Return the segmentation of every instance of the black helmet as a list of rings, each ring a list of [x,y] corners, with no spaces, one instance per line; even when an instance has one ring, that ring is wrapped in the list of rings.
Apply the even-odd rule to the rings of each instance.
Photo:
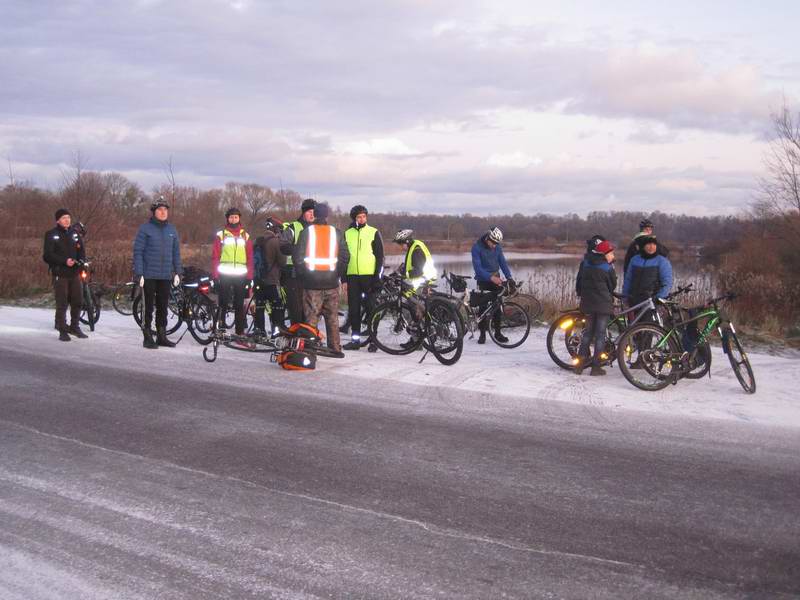
[[[302,201],[301,208],[301,212],[306,212],[306,211],[311,209],[315,209],[317,204],[315,200],[310,198],[307,198]]]
[[[646,228],[654,228],[654,225],[652,221],[648,219],[644,219],[640,222],[639,227],[640,231],[642,231]]]
[[[225,216],[226,219],[233,215],[237,215],[241,217],[241,212],[238,208],[234,207],[231,207],[226,211]]]
[[[155,198],[155,201],[151,204],[150,209],[153,214],[156,210],[161,207],[165,208],[170,209],[169,204],[165,200],[164,195],[160,195]]]
[[[657,239],[655,235],[642,235],[636,238],[637,247],[641,250],[645,247],[644,246],[650,243],[657,243]]]
[[[278,219],[274,217],[269,217],[266,221],[264,225],[265,229],[276,233],[280,232],[282,228],[283,223]]]
[[[366,207],[362,205],[356,205],[351,208],[349,215],[351,219],[355,220],[358,214],[368,214],[368,211]]]

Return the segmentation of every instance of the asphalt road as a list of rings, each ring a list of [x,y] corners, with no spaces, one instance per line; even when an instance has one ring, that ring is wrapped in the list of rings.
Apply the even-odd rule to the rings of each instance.
[[[527,406],[423,390],[331,375],[284,374],[254,385],[234,369],[146,375],[121,363],[113,368],[24,351],[1,349],[0,366],[0,598],[522,598],[768,598],[800,596],[800,433],[794,430],[598,411],[541,400]]]

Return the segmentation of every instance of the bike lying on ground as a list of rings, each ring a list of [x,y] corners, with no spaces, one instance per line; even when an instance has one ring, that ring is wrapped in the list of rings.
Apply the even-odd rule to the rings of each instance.
[[[721,337],[723,350],[728,357],[735,375],[745,392],[752,394],[756,392],[756,383],[750,362],[742,347],[732,322],[723,314],[718,305],[722,301],[731,301],[736,295],[729,293],[718,297],[710,299],[700,307],[686,309],[689,313],[688,318],[674,322],[666,327],[653,323],[641,323],[630,328],[619,338],[619,346],[622,350],[619,363],[624,377],[637,388],[649,391],[660,390],[670,384],[675,384],[698,366],[710,338],[715,328]],[[686,347],[686,328],[703,320],[708,320],[691,348]]]
[[[553,361],[560,367],[567,370],[574,370],[587,318],[579,309],[571,309],[564,312],[552,323],[547,335],[547,350]],[[607,326],[605,345],[601,353],[602,365],[611,365],[617,358],[618,342],[625,330],[651,315],[659,325],[664,326],[665,314],[657,309],[662,303],[651,297],[633,306],[625,308],[622,302],[625,297],[621,294],[614,293],[615,302],[615,311]],[[670,299],[692,291],[693,285],[689,284],[674,291],[666,299]],[[703,377],[707,370],[695,373],[691,377]],[[669,313],[665,316],[668,322],[671,316]],[[710,351],[709,353],[708,365],[710,365]]]
[[[208,297],[212,284],[209,276],[200,274],[194,277],[188,267],[184,272],[190,274],[179,285],[171,287],[167,313],[168,318],[166,331],[168,335],[176,332],[182,324],[186,323],[188,331],[197,342],[203,345],[210,343],[217,309],[216,304]],[[144,295],[140,293],[135,299],[133,304],[132,313],[139,327],[143,327]]]
[[[395,355],[409,354],[421,348],[427,350],[420,362],[431,352],[442,365],[453,365],[459,360],[463,350],[463,330],[459,316],[450,301],[433,294],[434,285],[430,283],[423,283],[416,289],[411,285],[407,284],[399,274],[392,274],[384,279],[384,297],[389,298],[377,305],[370,321],[370,333],[375,344],[384,352]]]
[[[95,330],[95,325],[100,318],[101,306],[100,300],[102,295],[102,288],[92,280],[93,269],[91,265],[93,259],[86,259],[76,261],[82,286],[82,310],[79,318],[81,323],[87,324],[92,332]]]
[[[443,295],[457,302],[457,313],[461,320],[462,329],[473,337],[475,332],[480,329],[480,323],[486,319],[489,336],[498,346],[509,349],[518,347],[525,342],[529,335],[531,326],[531,317],[523,306],[512,300],[518,293],[516,285],[509,281],[504,281],[500,292],[480,291],[467,292],[467,281],[470,277],[445,272],[443,278],[448,282],[452,295]],[[494,323],[490,323],[494,319],[498,320]]]

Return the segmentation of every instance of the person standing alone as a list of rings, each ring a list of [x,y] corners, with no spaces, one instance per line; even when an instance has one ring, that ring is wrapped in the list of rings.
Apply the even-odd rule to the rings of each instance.
[[[71,227],[71,215],[67,209],[62,208],[55,212],[56,227],[45,233],[43,259],[49,265],[56,302],[55,323],[61,341],[71,341],[70,334],[81,339],[89,337],[79,328],[79,319],[82,308],[82,297],[83,293],[79,270],[79,262],[85,259],[84,242],[78,231]],[[70,327],[66,323],[66,308],[70,307]]]

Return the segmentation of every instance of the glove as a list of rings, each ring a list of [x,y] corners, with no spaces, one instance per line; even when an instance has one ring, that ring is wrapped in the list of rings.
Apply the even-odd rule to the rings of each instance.
[[[138,279],[138,284],[140,288],[143,288],[144,286],[145,279],[143,275],[140,275]]]
[[[174,287],[177,287],[180,283],[180,276],[177,274],[175,274],[172,281]]]

